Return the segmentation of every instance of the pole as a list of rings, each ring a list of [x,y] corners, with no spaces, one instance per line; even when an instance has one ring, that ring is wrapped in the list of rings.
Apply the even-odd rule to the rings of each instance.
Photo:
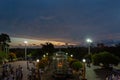
[[[90,54],[90,42],[87,44],[89,44],[88,47],[88,54]]]
[[[83,62],[83,76],[82,80],[88,80],[84,77],[86,77],[86,73],[85,62]]]
[[[86,40],[88,44],[88,54],[90,54],[90,46],[92,42],[92,40],[88,38],[87,40],[86,38]]]
[[[26,55],[27,55],[27,51],[26,44],[25,45],[25,60],[27,60]]]
[[[27,60],[27,43],[29,42],[25,41],[24,40],[25,46],[25,60]]]

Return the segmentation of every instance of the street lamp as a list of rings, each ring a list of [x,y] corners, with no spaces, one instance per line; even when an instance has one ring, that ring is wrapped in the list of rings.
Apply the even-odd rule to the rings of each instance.
[[[44,53],[43,57],[45,58],[46,56]]]
[[[66,60],[68,57],[68,53],[66,53]]]
[[[37,65],[37,72],[38,80],[41,80],[41,70]],[[39,64],[40,60],[38,59],[36,60],[37,64]]]
[[[39,63],[39,59],[37,59],[36,62]]]
[[[82,60],[83,64],[83,70],[82,74],[83,72],[82,76],[83,74],[82,80],[88,80],[85,78],[86,70],[85,65],[86,59],[84,59]]]
[[[68,55],[68,53],[65,54]]]
[[[89,39],[86,39],[87,44],[88,42],[88,54],[90,54],[90,45],[93,41],[92,40],[88,38]]]
[[[86,61],[86,59],[83,59],[84,64]]]
[[[48,53],[45,54],[48,56]]]
[[[70,56],[73,57],[72,53]]]
[[[24,40],[25,48],[25,60],[27,60],[27,43],[29,42],[25,41]]]

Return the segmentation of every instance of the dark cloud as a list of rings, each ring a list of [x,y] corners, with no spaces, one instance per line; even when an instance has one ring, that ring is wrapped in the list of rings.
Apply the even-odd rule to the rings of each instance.
[[[114,0],[3,0],[1,1],[0,2],[0,25],[1,27],[0,32],[6,32],[10,34],[11,36],[16,35],[22,35],[31,36],[35,38],[41,37],[44,38],[48,38],[58,40],[62,40],[64,39],[70,41],[76,41],[78,42],[89,36],[96,38],[97,40],[100,39],[105,39],[108,37],[100,37],[110,35],[114,36],[113,39],[117,39],[114,37],[116,36],[118,40],[120,37],[118,37],[120,33],[120,23],[119,25],[120,17],[120,1],[118,0],[112,1]]]

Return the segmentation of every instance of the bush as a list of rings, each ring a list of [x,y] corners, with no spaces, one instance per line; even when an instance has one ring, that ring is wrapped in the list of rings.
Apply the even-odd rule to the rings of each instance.
[[[92,56],[93,64],[96,65],[100,65],[98,64],[102,63],[104,67],[108,67],[110,63],[111,64],[118,65],[118,64],[120,60],[117,56],[113,55],[108,52],[100,52],[102,53],[95,54]]]
[[[45,68],[48,64],[48,58],[44,58],[42,59],[41,59],[37,65],[38,68]]]
[[[8,57],[10,61],[14,61],[16,58],[16,57],[15,53],[10,53],[9,52]]]
[[[72,65],[73,63],[79,61],[75,59],[70,58],[72,59],[69,60],[69,65],[72,69]]]
[[[3,63],[4,62],[6,57],[7,57],[6,53],[2,51],[0,51],[0,63]]]
[[[74,62],[73,62],[71,66],[74,70],[78,71],[79,69],[83,67],[81,62],[80,61],[76,61]]]

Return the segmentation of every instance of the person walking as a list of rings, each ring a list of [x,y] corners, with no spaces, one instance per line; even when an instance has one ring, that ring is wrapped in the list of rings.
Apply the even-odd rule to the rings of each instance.
[[[16,70],[16,80],[22,80],[23,76],[23,68],[19,65],[17,69]]]

